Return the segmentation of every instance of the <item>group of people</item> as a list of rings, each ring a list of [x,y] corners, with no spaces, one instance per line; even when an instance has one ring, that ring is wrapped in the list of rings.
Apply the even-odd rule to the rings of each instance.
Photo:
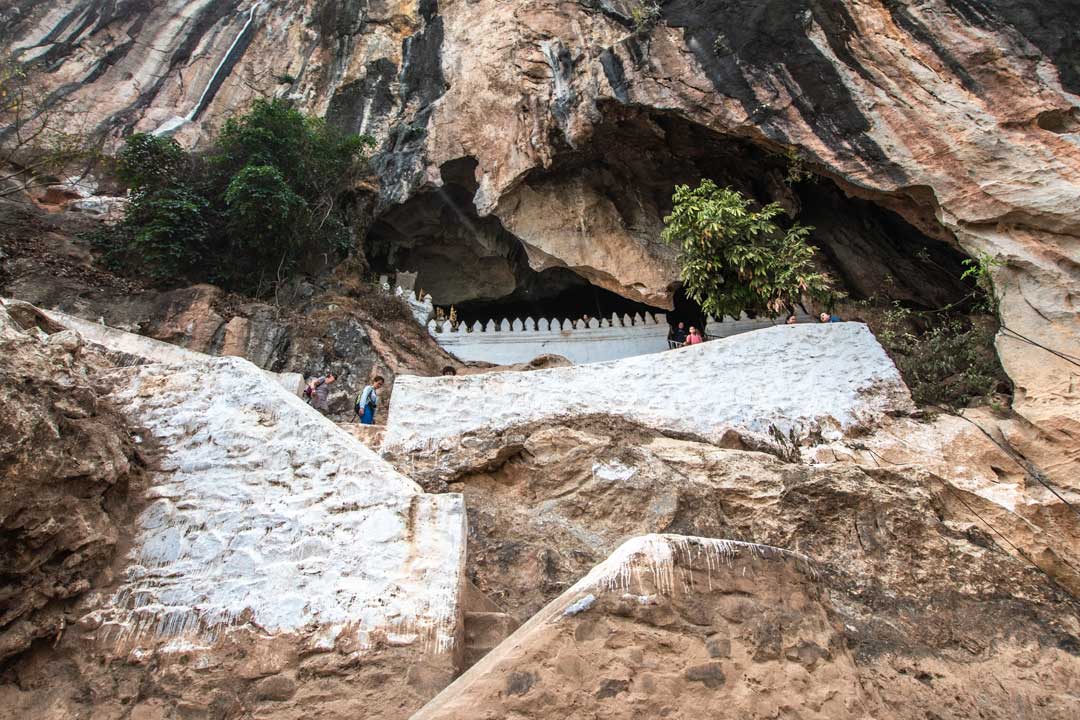
[[[685,322],[678,322],[671,330],[668,339],[670,348],[677,348],[689,345],[694,345],[704,342],[706,338],[695,326],[691,326],[687,330]],[[825,312],[821,312],[818,318],[821,323],[832,323],[843,322],[839,316]],[[785,325],[795,325],[798,321],[794,313],[787,317]]]
[[[817,317],[821,323],[833,323],[844,322],[839,316],[831,314],[827,312],[823,312]],[[793,325],[797,323],[797,318],[795,314],[790,314],[787,319],[785,324],[789,325]]]
[[[355,399],[352,421],[358,420],[361,424],[373,425],[379,402],[379,394],[385,383],[384,377],[380,375],[375,375],[371,382],[365,386]],[[307,382],[304,392],[305,399],[316,409],[324,413],[328,412],[328,402],[331,386],[337,379],[337,375],[333,372],[328,372],[325,376],[313,377]],[[455,368],[449,365],[444,367],[441,372],[442,376],[455,376],[457,373]]]
[[[385,382],[384,378],[380,375],[375,375],[370,384],[366,385],[354,401],[354,409],[353,420],[358,420],[363,424],[374,425],[375,415],[379,401],[379,393]],[[333,371],[324,376],[310,378],[304,390],[305,399],[316,409],[324,413],[328,412],[328,400],[331,386],[338,378]]]
[[[705,338],[701,332],[694,326],[690,326],[688,331],[684,322],[678,322],[669,335],[669,344],[673,347],[681,347],[685,345],[695,345],[704,342]]]

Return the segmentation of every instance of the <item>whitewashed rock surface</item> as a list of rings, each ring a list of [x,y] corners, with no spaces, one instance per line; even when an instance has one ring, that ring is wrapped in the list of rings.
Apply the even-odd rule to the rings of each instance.
[[[102,347],[109,351],[147,362],[184,364],[207,361],[212,356],[102,324],[92,322],[54,310],[43,310],[44,314],[56,322],[79,333],[86,340]],[[304,379],[299,373],[278,373],[265,370],[261,370],[265,375],[295,394],[303,393]]]
[[[477,431],[494,432],[543,420],[595,414],[614,415],[658,429],[690,434],[717,441],[730,429],[768,442],[770,427],[800,435],[819,429],[828,437],[876,421],[889,412],[912,409],[910,397],[894,365],[865,325],[854,323],[774,327],[682,349],[616,361],[518,374],[502,373],[450,378],[398,377],[382,449],[395,451],[414,449]]]
[[[465,513],[460,495],[428,495],[356,440],[275,383],[249,362],[235,358],[216,358],[187,366],[146,365],[130,369],[131,379],[115,396],[133,420],[148,428],[163,449],[162,467],[154,476],[125,580],[109,604],[99,638],[137,643],[165,637],[213,641],[232,625],[245,624],[270,634],[315,630],[329,642],[347,627],[363,647],[381,638],[393,644],[418,643],[434,652],[450,650],[456,630],[465,554]]]

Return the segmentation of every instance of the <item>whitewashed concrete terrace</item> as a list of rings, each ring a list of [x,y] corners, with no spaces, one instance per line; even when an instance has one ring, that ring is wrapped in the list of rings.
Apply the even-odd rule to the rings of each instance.
[[[131,377],[113,396],[135,423],[148,429],[162,449],[161,469],[153,472],[147,506],[138,519],[137,537],[122,584],[103,611],[100,640],[138,645],[166,638],[190,638],[192,642],[214,642],[236,625],[254,628],[261,634],[312,633],[328,642],[342,632],[354,632],[363,648],[382,638],[445,653],[455,644],[464,578],[465,514],[460,494],[429,495],[350,435],[265,376],[253,364],[238,358],[213,358],[183,365],[148,364],[122,370]]]
[[[894,411],[912,409],[911,398],[894,365],[866,326],[858,322],[771,327],[677,350],[600,363],[522,373],[498,373],[446,378],[398,377],[382,450],[394,451],[434,447],[463,435],[497,432],[520,425],[593,414],[608,414],[662,430],[680,432],[718,442],[729,429],[770,443],[770,427],[802,437],[817,429],[834,438]]]
[[[638,313],[583,320],[531,318],[460,324],[455,330],[448,321],[430,320],[427,325],[429,332],[443,348],[463,361],[479,361],[500,364],[524,363],[544,354],[561,355],[575,364],[609,361],[668,350],[668,336],[670,329],[665,314]],[[723,337],[775,325],[782,321],[767,319],[750,319],[744,314],[739,318],[725,318],[721,321],[710,320],[705,329],[708,334]]]

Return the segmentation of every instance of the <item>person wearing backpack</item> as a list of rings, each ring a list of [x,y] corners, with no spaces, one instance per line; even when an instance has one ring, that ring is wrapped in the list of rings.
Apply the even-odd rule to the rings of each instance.
[[[306,400],[315,408],[325,413],[328,408],[328,397],[330,389],[330,385],[336,380],[336,373],[330,372],[325,376],[311,379],[305,389],[304,394]]]
[[[361,423],[369,425],[374,424],[375,414],[378,404],[378,392],[382,387],[385,379],[381,376],[376,376],[369,385],[365,386],[363,390],[357,398],[354,407],[354,417],[358,417]]]

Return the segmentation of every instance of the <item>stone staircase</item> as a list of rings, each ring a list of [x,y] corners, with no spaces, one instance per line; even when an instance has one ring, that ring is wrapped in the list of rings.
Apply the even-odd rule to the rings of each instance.
[[[463,659],[461,671],[463,672],[475,664],[516,630],[519,624],[513,616],[505,611],[489,597],[478,589],[471,581],[467,581],[463,599],[464,605],[464,636]]]

